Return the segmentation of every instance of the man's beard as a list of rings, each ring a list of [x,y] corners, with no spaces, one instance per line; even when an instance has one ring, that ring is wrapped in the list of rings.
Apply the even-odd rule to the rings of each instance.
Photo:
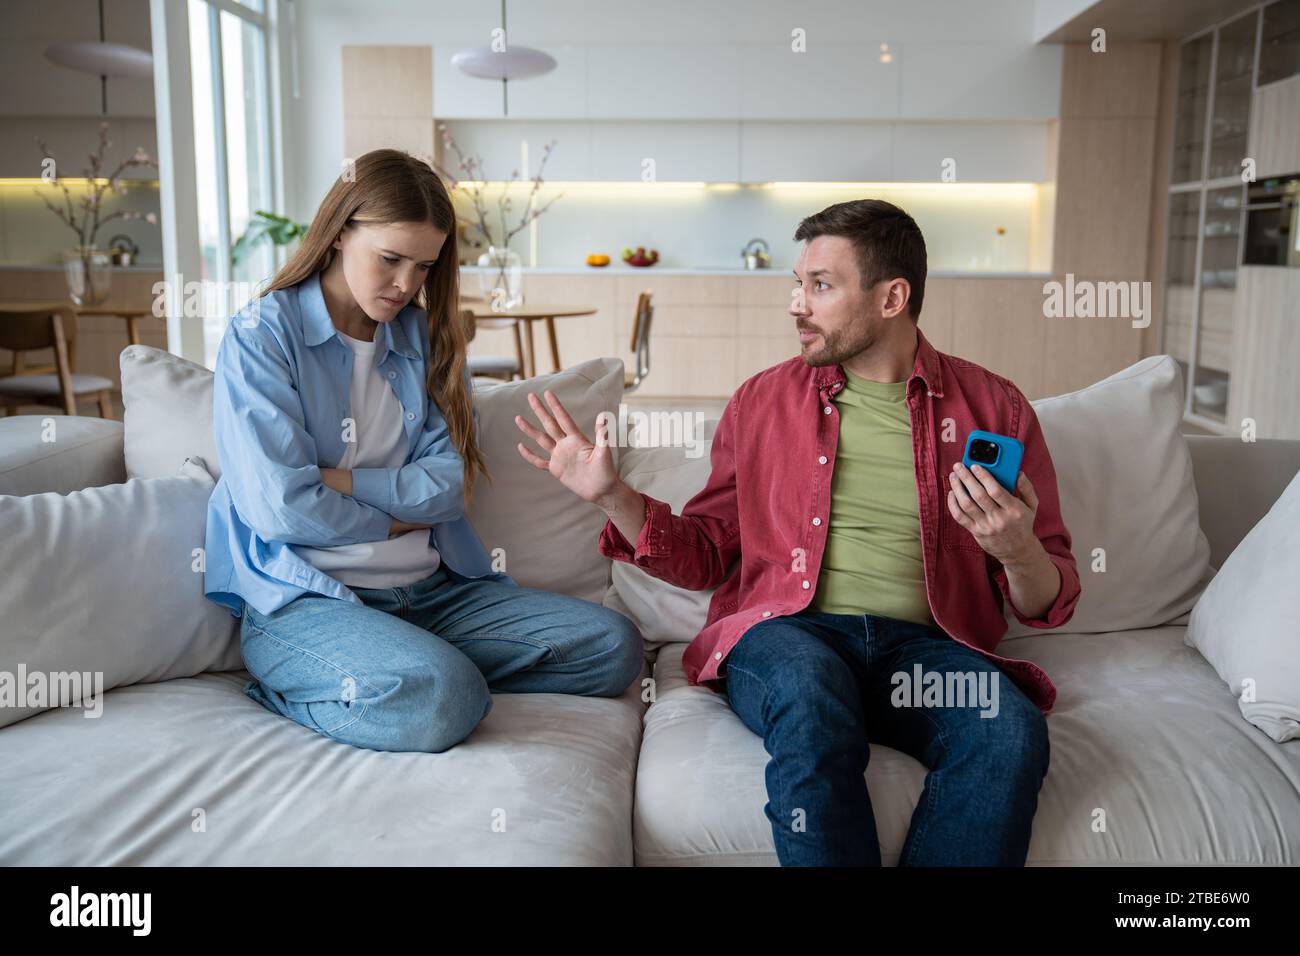
[[[864,351],[876,341],[869,323],[856,323],[847,328],[841,328],[832,334],[820,329],[815,329],[821,338],[820,345],[814,350],[801,350],[801,356],[809,367],[819,367],[840,364]]]

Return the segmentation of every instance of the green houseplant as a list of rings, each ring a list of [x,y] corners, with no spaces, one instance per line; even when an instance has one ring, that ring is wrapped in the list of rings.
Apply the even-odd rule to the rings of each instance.
[[[306,233],[308,226],[294,221],[286,217],[264,210],[256,210],[246,230],[234,243],[231,250],[231,262],[232,268],[236,265],[255,248],[263,242],[269,242],[275,247],[287,246],[298,240]]]

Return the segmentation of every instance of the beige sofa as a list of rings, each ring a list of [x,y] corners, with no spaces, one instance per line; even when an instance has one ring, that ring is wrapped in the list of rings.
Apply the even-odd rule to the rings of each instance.
[[[343,746],[270,713],[241,693],[247,672],[170,660],[138,674],[204,668],[164,679],[121,677],[92,721],[78,707],[52,707],[0,726],[0,865],[450,864],[665,865],[776,864],[764,803],[765,749],[718,695],[684,680],[680,656],[702,616],[709,595],[680,592],[597,554],[594,534],[604,519],[518,459],[511,418],[523,408],[525,386],[554,388],[584,425],[621,400],[622,363],[605,359],[531,382],[487,386],[476,394],[483,440],[495,481],[470,513],[488,550],[501,549],[516,580],[598,601],[631,615],[647,638],[647,675],[618,699],[503,694],[468,740],[443,754],[383,753]],[[1277,744],[1241,716],[1233,693],[1197,650],[1184,644],[1188,612],[1205,582],[1300,469],[1300,442],[1243,442],[1229,438],[1168,438],[1158,474],[1175,474],[1183,454],[1190,483],[1164,504],[1140,503],[1145,513],[1190,506],[1193,528],[1167,542],[1176,564],[1160,582],[1183,576],[1170,594],[1155,594],[1136,571],[1083,582],[1105,604],[1080,608],[1081,631],[1010,633],[999,653],[1037,661],[1059,687],[1050,719],[1052,761],[1035,820],[1029,864],[1200,863],[1293,864],[1300,860],[1300,739]],[[40,441],[41,416],[0,419],[0,513],[24,534],[23,514],[56,515],[75,496],[114,495],[133,482],[167,482],[188,459],[211,453],[201,429],[204,371],[152,350],[134,346],[122,354],[127,423],[61,417],[58,441]],[[0,559],[0,670],[14,667],[22,623],[38,613],[51,629],[82,621],[94,642],[130,641],[131,620],[145,620],[162,587],[156,576],[135,581],[116,554],[83,555],[91,530],[61,522]],[[926,770],[909,756],[875,745],[867,774],[885,863],[896,862]],[[631,483],[680,507],[709,473],[707,449],[692,459],[679,448],[618,448],[619,470]],[[1074,470],[1065,475],[1064,425],[1049,428],[1049,412],[1076,423],[1094,412],[1036,402],[1061,478],[1063,508],[1079,549],[1090,547]],[[59,593],[69,610],[52,612],[41,576],[83,559],[115,585],[121,603],[103,597],[76,612],[82,593]],[[238,667],[237,631],[218,617],[220,649],[210,660]],[[196,615],[207,615],[198,581],[176,585]],[[1161,378],[1151,407],[1132,414],[1167,417]],[[1098,631],[1110,612],[1145,626]],[[1147,362],[1137,377],[1166,376],[1168,365]],[[1101,508],[1118,489],[1092,488]],[[1112,431],[1091,440],[1125,442]]]

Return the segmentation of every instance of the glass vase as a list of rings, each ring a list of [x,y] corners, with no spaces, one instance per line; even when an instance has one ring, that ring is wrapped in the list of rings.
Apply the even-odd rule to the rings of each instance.
[[[478,259],[480,289],[493,312],[511,308],[523,302],[521,258],[507,247],[490,246]]]
[[[71,299],[77,306],[96,305],[105,302],[111,290],[112,272],[110,257],[107,252],[91,246],[74,248],[65,251],[64,256],[65,275]]]

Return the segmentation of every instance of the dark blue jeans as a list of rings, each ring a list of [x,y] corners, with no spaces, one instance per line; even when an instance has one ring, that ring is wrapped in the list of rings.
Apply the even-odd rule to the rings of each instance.
[[[900,865],[1024,865],[1038,793],[1049,764],[1048,734],[1043,713],[993,664],[936,628],[878,616],[805,612],[761,622],[749,629],[725,659],[725,689],[734,712],[762,739],[768,753],[766,813],[781,865],[881,865],[873,811],[864,777],[871,741],[907,753],[929,769],[901,854]]]

